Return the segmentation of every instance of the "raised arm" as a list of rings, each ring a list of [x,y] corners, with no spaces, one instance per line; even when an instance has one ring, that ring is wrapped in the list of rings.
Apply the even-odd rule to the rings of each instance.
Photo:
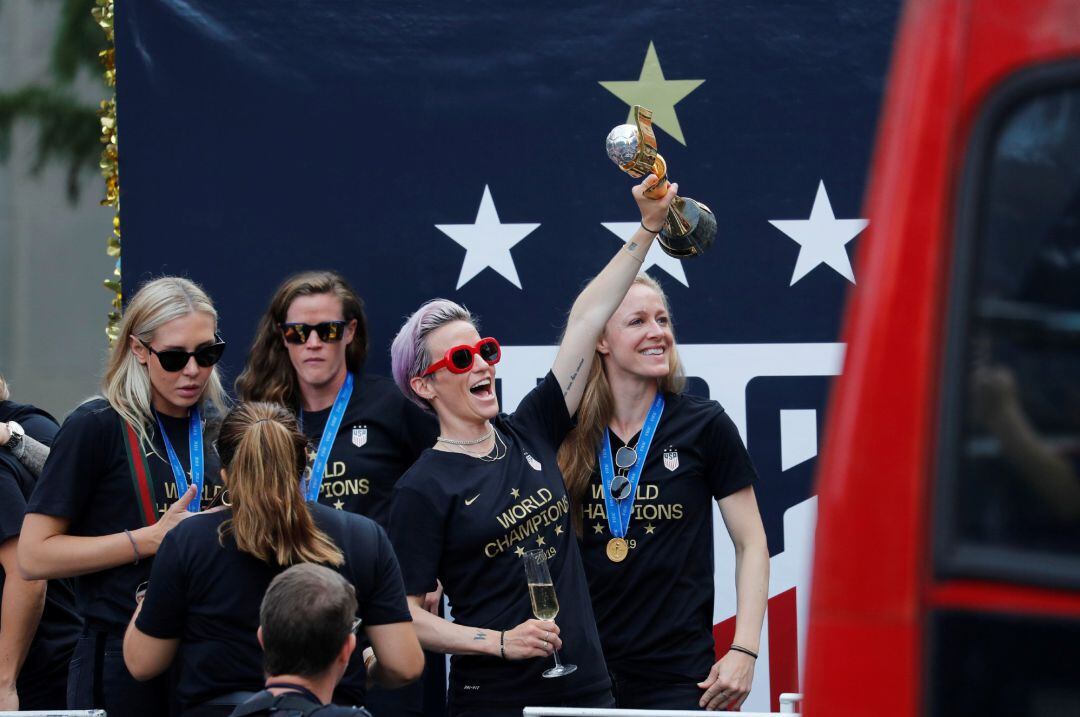
[[[577,298],[570,312],[566,330],[551,370],[562,388],[569,414],[574,415],[579,405],[591,370],[596,344],[609,318],[622,301],[642,265],[656,235],[645,228],[661,228],[665,223],[668,207],[677,194],[678,184],[669,185],[667,193],[660,199],[649,199],[644,193],[658,182],[656,175],[650,175],[639,185],[635,186],[632,192],[641,213],[641,226]]]

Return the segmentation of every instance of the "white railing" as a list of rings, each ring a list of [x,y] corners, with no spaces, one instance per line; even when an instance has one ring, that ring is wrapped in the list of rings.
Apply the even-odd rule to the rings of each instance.
[[[780,715],[799,717],[794,710],[794,703],[802,699],[800,694],[786,693],[780,696],[781,706],[780,713],[764,712],[740,712],[684,710],[653,710],[561,707],[526,707],[523,711],[523,717],[699,717],[703,715],[709,715],[713,717],[776,717]]]
[[[58,710],[22,711],[0,711],[0,717],[106,717],[106,712],[103,710]]]
[[[798,717],[799,713],[795,711],[795,704],[802,701],[803,695],[796,693],[782,693],[779,697],[780,713],[764,712],[744,712],[681,710],[658,710],[552,707],[526,707],[523,711],[523,717],[686,717],[708,715],[715,717],[777,717],[777,715],[788,715]]]
[[[803,695],[799,693],[781,693],[779,696],[779,710],[781,714],[797,714],[795,707],[795,703],[803,701]]]

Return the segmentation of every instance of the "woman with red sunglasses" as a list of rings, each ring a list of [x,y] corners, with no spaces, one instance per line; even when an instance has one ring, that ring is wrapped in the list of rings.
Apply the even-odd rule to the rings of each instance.
[[[324,270],[303,272],[286,278],[277,288],[259,324],[245,368],[235,383],[240,400],[278,403],[294,412],[310,444],[306,497],[328,507],[366,516],[387,528],[392,487],[425,447],[432,445],[438,431],[434,420],[402,396],[389,379],[363,370],[368,347],[367,323],[362,300],[339,273]],[[424,680],[394,691],[375,688],[365,695],[361,684],[351,695],[355,704],[366,703],[376,714],[423,715]],[[339,687],[339,694],[350,694],[354,684],[348,680]],[[439,596],[433,593],[428,600],[429,609],[438,609]],[[433,672],[427,679],[441,681],[443,677]]]
[[[633,281],[656,235],[649,227],[662,227],[677,187],[673,185],[660,200],[643,196],[658,180],[651,175],[633,191],[641,213],[642,226],[575,301],[554,364],[545,379],[521,401],[514,415],[500,414],[495,391],[495,366],[501,357],[497,340],[481,337],[469,312],[453,302],[438,299],[423,305],[404,325],[392,344],[393,378],[406,396],[438,417],[440,431],[435,447],[425,452],[397,484],[391,511],[390,534],[401,565],[417,634],[425,648],[452,654],[448,711],[452,717],[500,717],[520,714],[524,705],[606,707],[614,704],[556,454],[582,398],[596,341]],[[557,622],[534,619],[521,558],[535,547],[545,550],[560,608]],[[423,595],[434,588],[440,579],[455,611],[453,624],[421,609]],[[543,679],[555,649],[577,669],[556,679]]]
[[[104,708],[111,717],[167,714],[170,709],[166,679],[137,683],[124,664],[121,651],[124,630],[134,610],[136,589],[149,578],[153,557],[165,535],[181,521],[211,502],[220,487],[218,461],[207,422],[224,414],[225,398],[215,366],[225,347],[217,335],[217,313],[203,289],[185,278],[165,277],[147,283],[130,299],[106,366],[101,397],[82,404],[67,418],[54,440],[51,453],[29,501],[18,548],[19,564],[25,576],[36,579],[75,577],[75,596],[85,627],[73,654],[68,675],[67,706],[71,709]]]

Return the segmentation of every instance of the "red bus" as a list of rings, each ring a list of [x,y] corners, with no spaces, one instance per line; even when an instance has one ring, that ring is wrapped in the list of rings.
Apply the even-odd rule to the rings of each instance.
[[[819,510],[805,673],[806,715],[1080,715],[1080,3],[1076,0],[912,0],[903,12],[867,195],[870,232],[858,251],[860,286],[853,291],[845,321],[846,367],[834,387],[818,480]]]

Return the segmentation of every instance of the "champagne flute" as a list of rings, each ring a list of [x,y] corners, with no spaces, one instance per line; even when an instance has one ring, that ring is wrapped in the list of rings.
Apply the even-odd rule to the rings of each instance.
[[[537,549],[527,551],[523,557],[533,613],[536,618],[545,621],[553,621],[559,612],[559,604],[547,563],[545,550]],[[576,671],[577,665],[562,663],[557,649],[553,650],[555,666],[543,672],[542,676],[546,678],[562,677]]]

